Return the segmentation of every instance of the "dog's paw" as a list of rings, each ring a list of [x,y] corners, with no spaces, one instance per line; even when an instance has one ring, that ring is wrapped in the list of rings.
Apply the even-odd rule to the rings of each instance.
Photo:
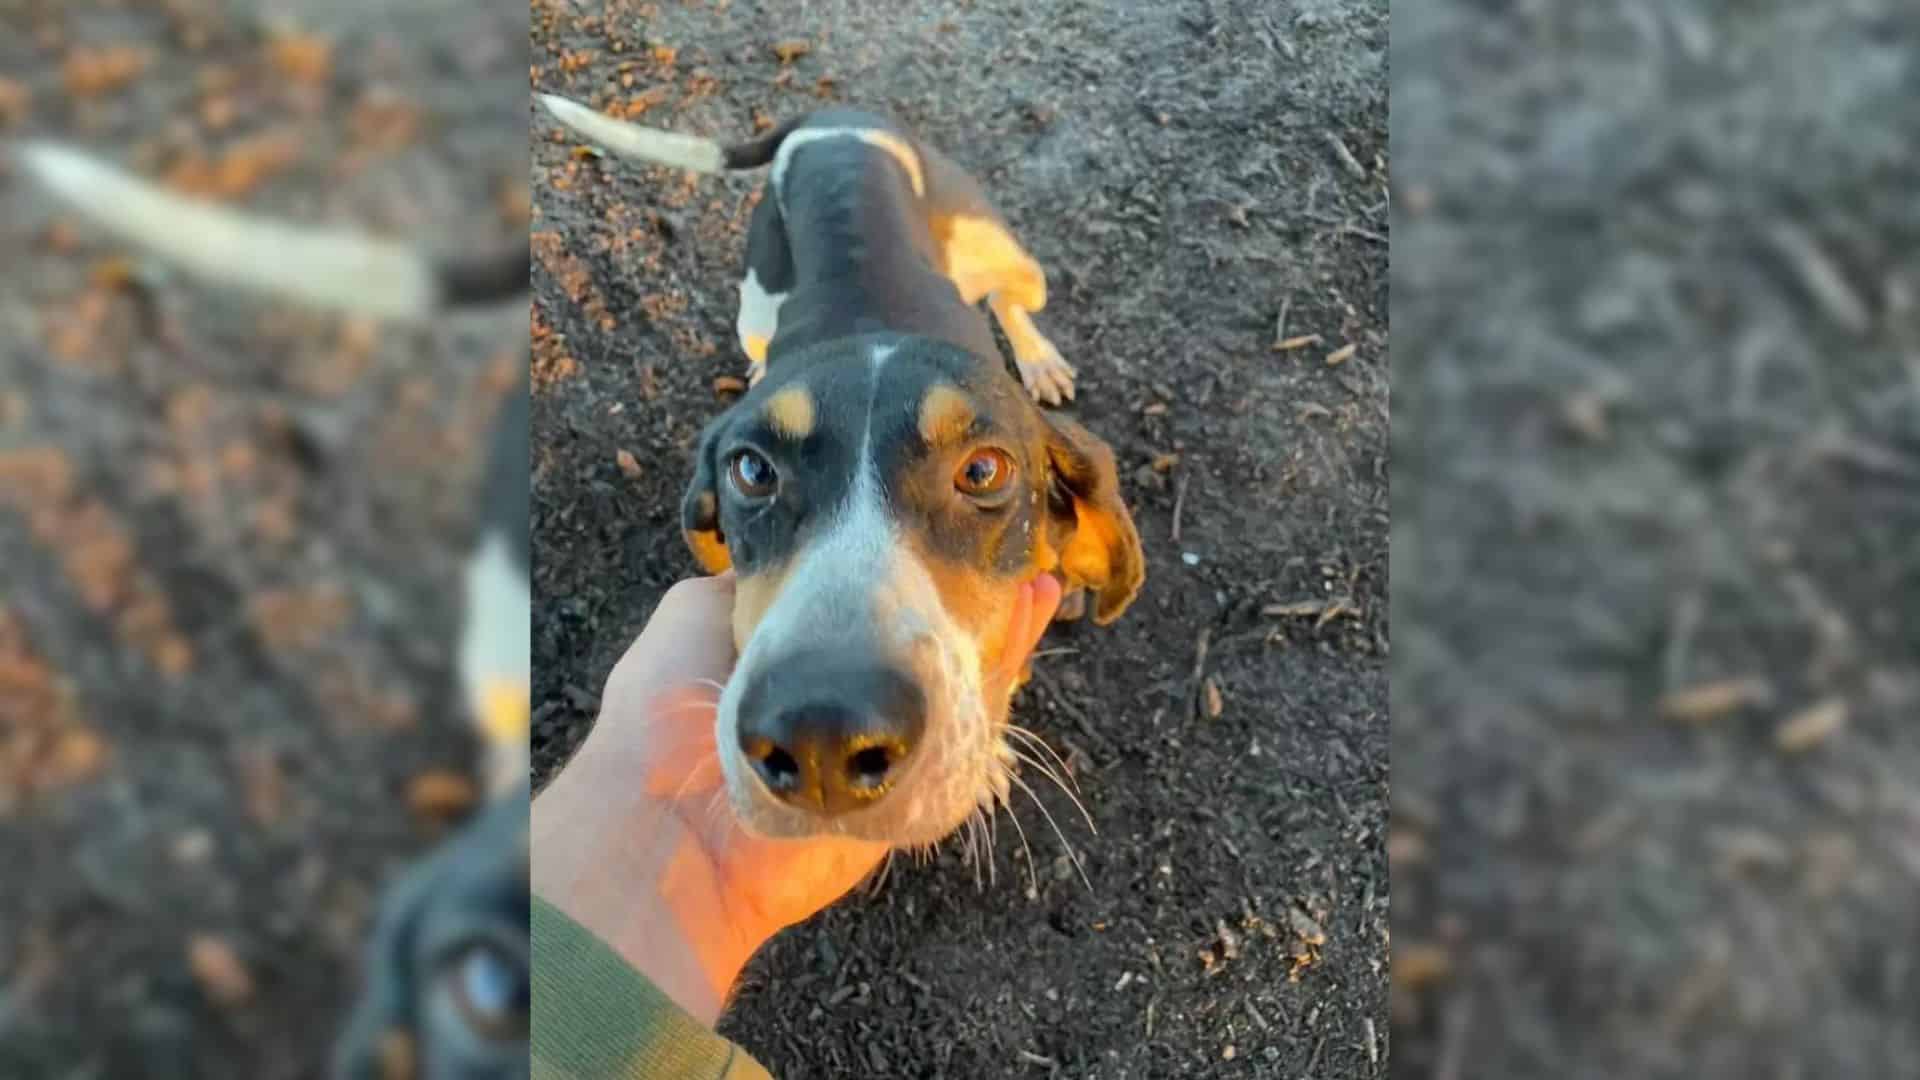
[[[1043,404],[1058,405],[1064,401],[1073,399],[1075,392],[1075,369],[1065,361],[1057,349],[1051,342],[1042,339],[1026,356],[1016,355],[1016,364],[1023,383],[1034,400]]]

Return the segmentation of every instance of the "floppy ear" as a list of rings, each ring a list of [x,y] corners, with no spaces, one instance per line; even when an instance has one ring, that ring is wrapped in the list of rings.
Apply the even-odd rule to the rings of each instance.
[[[1113,621],[1131,604],[1145,580],[1144,554],[1137,530],[1121,498],[1115,457],[1109,446],[1073,420],[1051,414],[1045,418],[1049,429],[1046,448],[1050,472],[1049,492],[1049,538],[1058,553],[1058,568],[1068,585],[1089,587],[1096,594],[1095,621],[1102,626]]]
[[[714,457],[721,419],[715,419],[702,433],[695,456],[694,474],[683,500],[681,511],[683,535],[690,549],[706,573],[717,576],[733,564],[720,526],[717,483],[717,466]]]

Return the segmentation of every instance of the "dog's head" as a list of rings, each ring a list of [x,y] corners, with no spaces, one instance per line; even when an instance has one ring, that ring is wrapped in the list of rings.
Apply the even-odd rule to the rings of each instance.
[[[951,345],[899,335],[870,335],[791,353],[703,433],[682,517],[687,541],[709,573],[733,568],[738,578],[733,628],[740,659],[720,698],[717,737],[730,798],[747,827],[771,837],[839,833],[910,847],[936,842],[1006,790],[1010,754],[1002,739],[1011,689],[986,677],[1001,661],[1019,588],[1049,571],[1093,593],[1096,622],[1110,622],[1131,603],[1144,578],[1139,537],[1121,500],[1112,450],[1076,423],[1040,412],[1006,373]]]
[[[517,795],[498,799],[449,843],[400,879],[385,894],[367,955],[369,966],[363,994],[336,1048],[334,1075],[341,1080],[472,1080],[528,1076],[530,993],[528,850],[529,801],[524,779]]]

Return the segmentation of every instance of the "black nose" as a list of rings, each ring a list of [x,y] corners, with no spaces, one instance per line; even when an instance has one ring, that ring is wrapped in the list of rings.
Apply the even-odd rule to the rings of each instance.
[[[926,696],[911,676],[884,666],[859,667],[815,655],[768,666],[767,673],[750,684],[743,695],[739,715],[739,746],[743,755],[772,793],[789,804],[832,817],[873,805],[891,789],[925,730]]]

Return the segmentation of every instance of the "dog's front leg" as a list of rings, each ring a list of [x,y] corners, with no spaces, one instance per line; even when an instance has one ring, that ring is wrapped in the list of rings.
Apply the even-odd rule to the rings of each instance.
[[[995,290],[989,297],[989,305],[1013,349],[1017,368],[1025,386],[1036,401],[1055,405],[1074,398],[1076,370],[1065,361],[1058,349],[1035,325],[1028,310],[1009,299],[1004,291]]]

